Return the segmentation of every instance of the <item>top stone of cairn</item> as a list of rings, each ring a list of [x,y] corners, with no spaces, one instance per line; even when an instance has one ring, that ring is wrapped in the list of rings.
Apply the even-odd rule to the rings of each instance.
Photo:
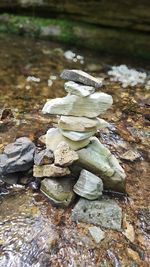
[[[67,69],[63,71],[60,76],[61,78],[67,80],[81,83],[82,84],[95,87],[96,88],[98,88],[102,86],[102,82],[94,77],[90,75],[83,71],[79,70],[67,70]]]

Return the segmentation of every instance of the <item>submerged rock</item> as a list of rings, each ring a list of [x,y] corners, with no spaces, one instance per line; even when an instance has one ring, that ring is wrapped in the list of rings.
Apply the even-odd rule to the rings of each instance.
[[[45,114],[67,115],[78,116],[82,116],[90,118],[96,117],[101,114],[105,112],[108,108],[110,108],[113,102],[112,97],[106,93],[98,92],[86,97],[81,97],[74,95],[68,95],[62,98],[58,98],[50,100],[44,105],[42,112]]]
[[[96,137],[92,137],[91,139],[90,137],[91,142],[87,147],[82,149],[78,151],[79,158],[78,162],[82,168],[84,168],[96,174],[101,177],[104,183],[104,186],[109,189],[116,190],[123,192],[125,191],[125,178],[126,176],[124,171],[121,166],[120,166],[118,161],[104,145],[100,143],[100,142]]]
[[[36,151],[34,157],[34,164],[37,165],[41,165],[52,164],[54,161],[54,155],[52,151],[48,149],[45,149],[39,152]]]
[[[121,208],[118,205],[115,201],[107,198],[103,198],[99,200],[90,201],[86,199],[82,198],[81,198],[75,206],[73,210],[72,211],[72,220],[78,222],[82,222],[96,224],[103,227],[116,230],[121,230],[122,212]]]
[[[36,177],[60,177],[65,176],[69,174],[70,174],[70,170],[67,168],[63,168],[56,166],[53,164],[49,165],[42,165],[40,166],[34,165],[33,170],[33,176]]]
[[[100,227],[92,226],[93,227],[89,227],[89,231],[92,237],[97,244],[101,242],[100,241],[104,239],[105,237],[105,232],[100,229]]]
[[[46,134],[46,147],[51,150],[54,151],[55,151],[57,147],[62,141],[67,143],[71,149],[76,150],[78,150],[88,145],[90,141],[89,139],[85,139],[80,141],[73,141],[67,138],[62,135],[58,128],[52,128],[48,130]]]
[[[68,83],[67,81],[64,85],[65,91],[71,94],[83,97],[89,96],[91,94],[95,92],[95,88],[90,86],[87,86],[80,84],[70,81]]]
[[[78,82],[82,84],[89,85],[87,86],[92,86],[96,88],[98,88],[102,86],[102,82],[97,79],[91,75],[90,75],[85,72],[81,70],[77,70],[73,69],[74,70],[67,70],[67,69],[63,71],[60,76],[62,79]]]
[[[67,206],[74,200],[75,196],[75,195],[72,189],[73,185],[73,181],[71,178],[65,177],[64,178],[58,179],[52,178],[54,179],[49,179],[45,178],[45,179],[41,181],[41,186],[40,190],[54,203],[58,205],[65,206]],[[69,178],[69,183],[68,181]]]
[[[92,119],[84,117],[66,116],[61,116],[59,121],[58,122],[59,129],[60,128],[64,130],[74,131],[81,132],[96,131],[98,129],[103,128],[108,126],[108,124],[105,120],[97,118]]]
[[[86,170],[82,170],[80,174],[79,178],[76,184],[75,184],[73,189],[75,193],[87,199],[92,200],[98,199],[102,194],[103,188],[103,183],[101,179],[95,175],[90,172]]]
[[[79,141],[84,140],[92,136],[96,133],[96,129],[95,131],[85,132],[68,131],[66,131],[68,130],[60,130],[63,136],[64,136],[73,141]]]
[[[33,142],[29,139],[26,137],[22,137],[17,139],[15,139],[17,140],[13,143],[7,145],[4,150],[4,153],[0,155],[0,174],[6,175],[5,174],[17,172],[21,171],[25,171],[29,169],[33,166],[33,159],[35,150],[35,146]]]
[[[64,142],[61,142],[57,147],[55,151],[54,152],[55,160],[54,164],[57,166],[65,167],[71,165],[71,164],[79,159],[77,152],[76,152],[71,149],[70,148],[68,144]]]

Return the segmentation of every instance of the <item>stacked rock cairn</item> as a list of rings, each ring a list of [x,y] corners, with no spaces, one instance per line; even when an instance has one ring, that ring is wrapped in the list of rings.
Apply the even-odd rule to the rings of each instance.
[[[74,198],[76,194],[86,199],[91,200],[99,199],[102,195],[103,191],[103,187],[110,190],[122,192],[125,192],[125,172],[113,154],[94,136],[98,129],[101,129],[108,126],[108,123],[104,120],[97,117],[105,112],[112,105],[113,101],[111,96],[102,92],[96,92],[94,91],[102,86],[102,82],[87,73],[80,70],[64,70],[61,74],[61,78],[68,81],[64,83],[64,88],[67,93],[67,96],[50,100],[45,104],[42,110],[43,114],[57,115],[59,118],[57,127],[50,128],[45,135],[45,139],[46,149],[35,156],[33,172],[35,177],[44,178],[41,183],[41,191],[49,197],[53,201],[58,204],[69,205]],[[74,181],[74,174],[79,177]]]

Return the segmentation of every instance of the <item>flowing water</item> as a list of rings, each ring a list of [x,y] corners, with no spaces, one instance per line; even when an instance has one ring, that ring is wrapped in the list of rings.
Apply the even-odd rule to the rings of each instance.
[[[47,99],[64,96],[63,83],[59,76],[63,68],[78,68],[90,72],[94,75],[105,78],[105,84],[102,91],[112,94],[114,101],[114,106],[102,117],[110,122],[110,130],[104,130],[96,134],[104,144],[118,157],[127,150],[138,150],[140,158],[133,162],[119,159],[127,174],[127,196],[121,196],[114,194],[109,195],[123,208],[123,227],[128,226],[127,222],[133,226],[131,234],[130,226],[128,238],[121,232],[106,230],[106,237],[100,244],[96,244],[89,234],[88,229],[89,225],[82,223],[72,223],[70,217],[72,206],[66,209],[53,207],[47,198],[37,190],[33,190],[29,187],[25,186],[8,185],[1,183],[0,210],[0,267],[47,267],[52,266],[106,267],[112,266],[119,267],[133,267],[150,266],[150,195],[149,162],[148,147],[149,135],[148,94],[143,86],[129,87],[123,90],[120,85],[112,82],[108,78],[107,71],[110,65],[122,63],[142,68],[147,67],[144,62],[131,61],[127,59],[118,59],[108,56],[96,55],[90,51],[78,50],[73,47],[65,47],[60,44],[7,35],[0,35],[0,111],[10,107],[15,117],[7,116],[0,124],[0,152],[7,143],[14,141],[16,137],[27,136],[38,145],[38,137],[45,133],[54,120],[53,118],[46,118],[41,115],[41,108]],[[69,60],[64,57],[64,52],[69,49],[73,50],[76,54],[84,57],[84,62],[79,57],[73,60]],[[134,232],[135,236],[132,241],[131,236]]]

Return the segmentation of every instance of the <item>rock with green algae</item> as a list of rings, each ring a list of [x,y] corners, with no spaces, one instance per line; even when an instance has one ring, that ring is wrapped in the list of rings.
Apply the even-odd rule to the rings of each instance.
[[[41,181],[41,186],[40,190],[55,204],[60,206],[64,206],[65,207],[70,205],[75,198],[75,194],[72,189],[74,181],[71,177],[64,177],[60,179],[51,178],[53,179],[51,179],[45,178],[45,179]]]

